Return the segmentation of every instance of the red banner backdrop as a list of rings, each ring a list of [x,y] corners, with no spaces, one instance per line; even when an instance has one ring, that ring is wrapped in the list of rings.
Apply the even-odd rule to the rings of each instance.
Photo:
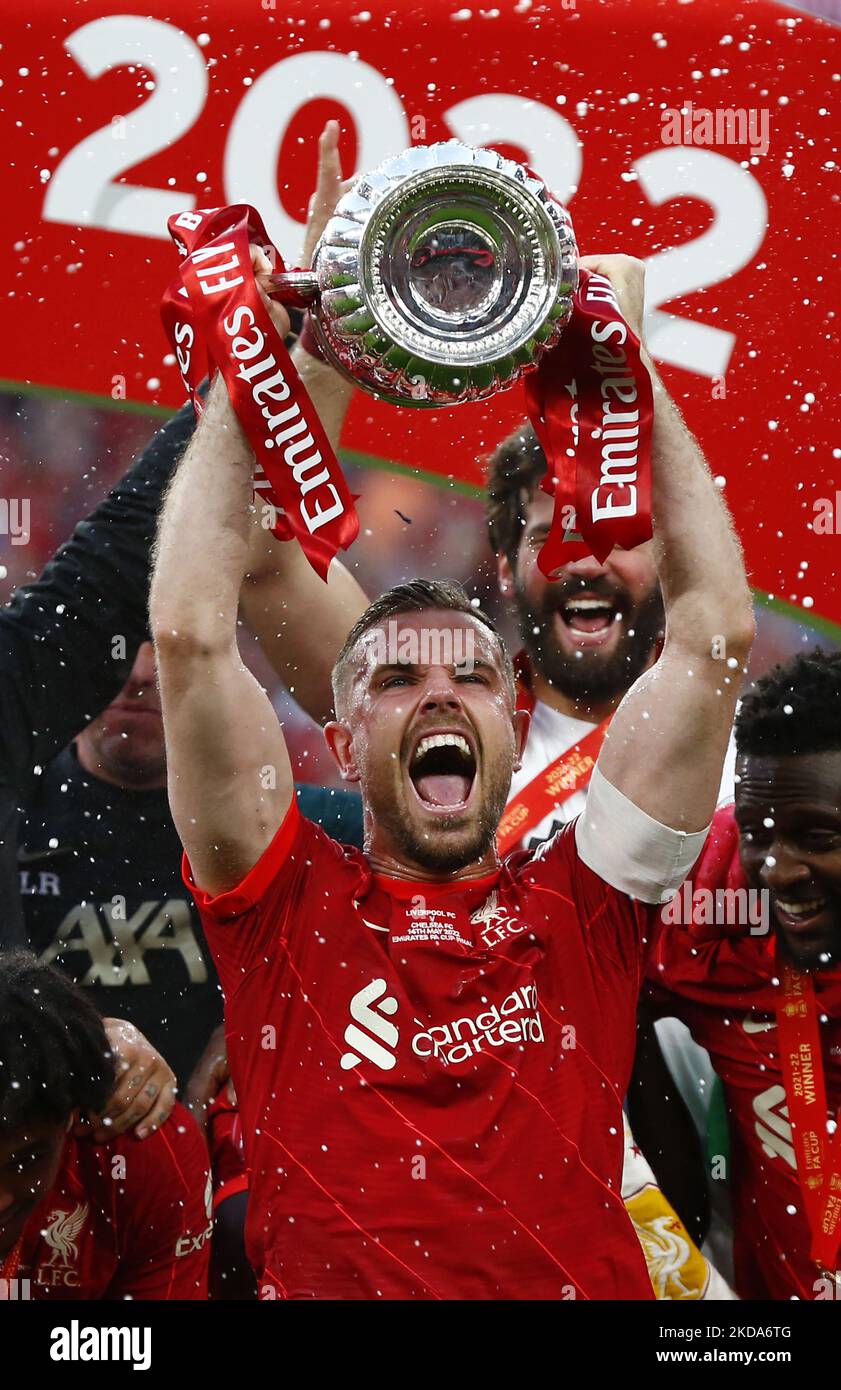
[[[204,4],[144,0],[144,16],[128,4],[39,2],[36,16],[24,5],[6,13],[2,102],[7,125],[5,323],[0,342],[0,379],[154,407],[177,405],[183,394],[159,324],[158,304],[173,267],[165,223],[173,211],[237,202],[254,203],[288,264],[298,259],[306,200],[315,180],[315,135],[329,116],[340,117],[345,171],[368,168],[408,145],[456,137],[495,147],[534,166],[571,208],[581,252],[625,251],[647,260],[648,343],[717,474],[724,478],[758,589],[810,619],[841,621],[841,588],[836,581],[841,514],[838,339],[839,158],[836,141],[840,62],[836,28],[767,0],[550,0],[428,0],[418,6],[369,0],[211,0]],[[359,397],[342,442],[348,453],[479,487],[484,455],[525,413],[521,389],[484,404],[434,412],[402,410]]]

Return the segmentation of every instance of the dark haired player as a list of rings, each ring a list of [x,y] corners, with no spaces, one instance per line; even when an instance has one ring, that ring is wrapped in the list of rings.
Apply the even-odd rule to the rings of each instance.
[[[124,683],[147,629],[149,551],[162,491],[193,428],[193,409],[185,407],[166,424],[123,477],[51,559],[38,580],[19,588],[0,612],[0,944],[24,944],[16,859],[18,847],[17,806],[31,795],[36,784],[35,767],[42,768],[87,723],[105,707]]]
[[[652,541],[626,551],[616,547],[602,564],[590,555],[567,564],[556,580],[548,581],[538,567],[537,556],[549,533],[554,503],[538,486],[546,470],[546,458],[531,425],[526,422],[493,452],[487,484],[488,531],[497,562],[500,591],[514,606],[523,648],[519,666],[521,700],[531,711],[527,761],[512,780],[512,796],[557,758],[560,752],[580,742],[615,711],[631,684],[655,662],[664,627],[664,613]],[[522,835],[522,848],[533,848],[583,809],[585,792],[577,789]]]
[[[27,857],[25,846],[19,863],[19,807],[39,786],[37,773],[120,690],[147,631],[149,552],[162,491],[194,426],[191,406],[180,411],[161,429],[119,482],[52,557],[37,581],[20,587],[0,612],[0,946],[24,945],[26,936],[21,909],[21,873],[26,893],[50,866]],[[149,1128],[161,1123],[173,1107],[175,1078],[162,1058],[151,1049],[145,1039],[118,1018],[104,1020],[111,1046],[120,1054],[120,1073],[107,1107],[108,1118],[121,1128],[145,1121]]]
[[[838,1278],[838,1239],[832,1260],[812,1258],[813,1241],[832,1176],[841,1192],[841,1166],[834,1131],[841,1103],[841,655],[815,651],[770,670],[743,699],[736,716],[737,778],[735,805],[716,814],[710,839],[689,886],[664,911],[665,922],[649,964],[649,977],[659,1007],[679,1014],[711,1056],[724,1085],[731,1125],[735,1276],[737,1292],[747,1299],[838,1297],[824,1271]],[[807,1166],[796,1130],[797,1093],[801,1090],[818,1136]],[[710,896],[730,889],[728,930],[710,924]],[[809,1032],[781,1039],[780,1024],[805,1028],[812,996],[816,1049],[811,1049]],[[771,931],[763,931],[759,907],[765,906]]]
[[[71,1299],[200,1299],[206,1297],[210,1226],[210,1190],[205,1148],[200,1133],[186,1111],[177,1105],[170,1119],[145,1141],[127,1133],[104,1142],[77,1135],[78,1121],[102,1110],[114,1082],[114,1066],[102,1022],[89,1000],[53,968],[38,963],[28,951],[0,952],[0,1297]]]
[[[622,1105],[633,1055],[637,994],[651,907],[675,890],[699,852],[715,802],[737,686],[709,653],[716,632],[743,660],[753,632],[751,604],[738,544],[703,458],[675,413],[657,412],[653,443],[653,508],[668,632],[661,657],[616,711],[582,816],[539,850],[498,863],[494,836],[526,734],[527,714],[516,711],[512,667],[493,625],[456,586],[417,581],[384,594],[354,626],[335,666],[335,714],[325,733],[343,775],[363,791],[366,853],[344,849],[299,816],[282,732],[265,694],[243,666],[236,646],[236,609],[247,553],[253,459],[218,380],[165,504],[150,610],[158,655],[174,819],[184,842],[202,918],[223,984],[230,1055],[252,1180],[247,1243],[264,1297],[441,1298],[651,1297],[645,1261],[621,1199]],[[423,652],[424,632],[469,638],[475,650],[471,669],[381,656],[390,620]],[[614,282],[627,320],[639,327],[643,300],[642,265],[624,256],[597,262]],[[189,522],[198,488],[204,502],[201,540]]]

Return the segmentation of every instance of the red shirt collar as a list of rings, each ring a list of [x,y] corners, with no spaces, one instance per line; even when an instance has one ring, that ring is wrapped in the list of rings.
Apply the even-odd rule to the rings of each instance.
[[[475,879],[465,879],[444,883],[437,883],[424,880],[412,880],[390,876],[374,872],[371,876],[372,883],[392,897],[406,899],[421,895],[426,898],[435,898],[456,893],[465,895],[477,890],[486,893],[500,881],[501,866],[492,872]]]

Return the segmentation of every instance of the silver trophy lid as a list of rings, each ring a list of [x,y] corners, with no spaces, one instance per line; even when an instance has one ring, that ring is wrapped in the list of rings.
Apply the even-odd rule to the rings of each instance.
[[[324,347],[361,386],[397,403],[432,406],[481,399],[511,385],[557,341],[570,315],[577,278],[577,251],[570,218],[539,178],[522,166],[496,153],[454,141],[404,151],[362,178],[339,202],[316,250],[315,265],[320,293],[316,321]]]

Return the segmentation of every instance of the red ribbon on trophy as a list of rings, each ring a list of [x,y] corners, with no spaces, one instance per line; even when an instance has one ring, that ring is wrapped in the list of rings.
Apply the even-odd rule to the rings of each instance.
[[[297,539],[314,569],[324,580],[336,551],[348,548],[358,534],[359,524],[352,495],[314,407],[261,297],[251,264],[250,243],[259,244],[279,272],[285,267],[257,212],[247,204],[182,213],[169,218],[168,229],[182,258],[178,272],[164,295],[160,313],[183,379],[198,416],[203,408],[197,386],[216,365],[224,377],[233,408],[255,453],[255,493],[274,507],[273,534],[280,540]],[[285,302],[296,302],[288,293]]]
[[[536,370],[524,378],[528,414],[548,461],[542,487],[555,501],[552,526],[537,560],[541,571],[550,579],[567,563],[589,553],[602,562],[617,544],[628,550],[651,537],[651,440],[653,421],[652,381],[641,357],[640,340],[622,317],[612,284],[606,277],[581,267],[570,320],[558,345],[543,356]]]

